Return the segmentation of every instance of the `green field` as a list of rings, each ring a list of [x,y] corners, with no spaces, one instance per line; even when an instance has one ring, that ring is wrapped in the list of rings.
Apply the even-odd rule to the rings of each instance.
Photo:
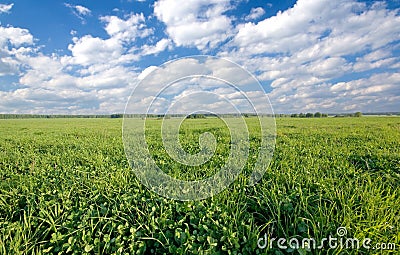
[[[359,118],[324,118],[302,119],[285,118],[277,119],[277,141],[272,163],[257,186],[246,186],[246,174],[250,171],[258,152],[259,137],[256,119],[247,119],[252,147],[243,175],[223,192],[205,200],[181,202],[162,197],[148,190],[135,176],[126,159],[121,134],[122,119],[46,119],[0,120],[0,254],[243,254],[381,254],[386,251],[362,248],[358,249],[330,248],[326,245],[321,249],[279,248],[276,243],[263,249],[257,246],[258,240],[266,235],[272,238],[314,238],[318,241],[329,236],[337,236],[337,228],[346,227],[346,237],[361,239],[370,237],[372,246],[378,243],[391,243],[396,245],[396,250],[387,252],[399,253],[400,238],[400,117],[363,117]],[[217,118],[188,120],[181,133],[183,146],[190,154],[198,151],[198,135],[205,131],[213,133],[217,138],[218,143],[215,156],[202,168],[182,168],[168,157],[162,147],[157,131],[160,121],[152,119],[146,138],[153,156],[163,170],[170,175],[186,179],[194,179],[211,175],[226,161],[229,141],[228,132]],[[197,130],[190,128],[195,122]]]

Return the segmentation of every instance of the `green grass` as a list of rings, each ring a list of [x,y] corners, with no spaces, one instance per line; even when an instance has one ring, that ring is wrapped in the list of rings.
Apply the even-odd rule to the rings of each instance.
[[[204,200],[181,202],[163,198],[150,191],[139,182],[130,168],[123,149],[120,119],[54,119],[0,120],[0,254],[152,254],[326,254],[382,254],[382,250],[327,249],[307,251],[300,249],[279,249],[275,242],[272,249],[259,249],[256,241],[266,233],[273,237],[294,238],[311,237],[319,240],[330,235],[335,237],[337,227],[347,227],[347,237],[370,238],[375,243],[395,243],[399,252],[400,232],[399,216],[400,206],[400,117],[370,117],[366,118],[277,119],[277,142],[272,164],[256,187],[247,187],[245,174],[218,195]],[[226,129],[217,119],[188,120],[197,123],[195,131],[191,129],[192,125],[184,125],[181,131],[183,146],[188,153],[198,153],[198,135],[204,131],[215,133],[218,143],[217,149],[218,161],[214,158],[202,168],[182,169],[165,154],[156,131],[149,130],[147,140],[153,147],[152,153],[164,171],[174,176],[186,175],[185,179],[211,175],[226,158],[229,140]],[[245,172],[251,169],[259,140],[257,122],[248,118],[252,148]],[[152,127],[157,127],[157,120],[153,120]]]
[[[185,152],[192,155],[200,152],[199,139],[201,134],[208,132],[215,136],[217,144],[213,157],[207,162],[199,166],[188,166],[181,164],[169,156],[165,150],[162,137],[161,128],[162,121],[150,119],[146,123],[146,141],[151,150],[152,157],[158,162],[159,167],[167,174],[176,178],[189,181],[204,179],[213,175],[223,166],[229,155],[230,149],[230,136],[229,131],[223,121],[217,118],[213,118],[211,119],[188,119],[183,122],[179,134],[179,140]],[[171,120],[178,124],[180,121]]]

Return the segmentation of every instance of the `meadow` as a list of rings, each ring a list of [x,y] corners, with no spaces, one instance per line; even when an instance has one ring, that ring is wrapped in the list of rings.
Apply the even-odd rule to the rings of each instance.
[[[246,181],[258,152],[259,137],[256,119],[248,117],[251,149],[243,174],[223,192],[203,200],[182,202],[165,198],[147,189],[138,179],[130,167],[124,151],[121,133],[122,119],[40,119],[0,120],[0,254],[301,254],[376,254],[400,252],[400,117],[363,117],[359,118],[276,118],[277,129],[276,146],[270,166],[256,186],[247,186]],[[214,174],[226,160],[230,142],[227,130],[217,118],[186,120],[180,133],[184,149],[191,154],[199,151],[198,138],[203,131],[211,132],[217,139],[216,155],[202,167],[181,167],[166,154],[157,131],[161,120],[151,120],[146,138],[154,159],[163,171],[178,178],[195,179]],[[371,246],[381,243],[396,244],[396,250],[332,247],[325,246],[320,249],[291,248],[281,249],[276,242],[261,249],[258,244],[259,238],[314,238],[318,240],[332,236],[338,237],[338,227],[347,228],[346,237],[371,239]]]

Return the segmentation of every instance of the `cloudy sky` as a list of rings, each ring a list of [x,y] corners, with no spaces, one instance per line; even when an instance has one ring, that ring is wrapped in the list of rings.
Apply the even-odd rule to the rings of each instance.
[[[15,2],[0,0],[0,113],[81,114],[99,113],[104,114],[123,112],[128,97],[140,79],[153,68],[175,58],[203,54],[222,57],[237,62],[257,77],[270,99],[275,112],[280,113],[305,112],[369,112],[400,111],[400,1],[304,0],[293,1],[223,0],[165,0],[151,1],[139,0],[95,1],[19,0]]]

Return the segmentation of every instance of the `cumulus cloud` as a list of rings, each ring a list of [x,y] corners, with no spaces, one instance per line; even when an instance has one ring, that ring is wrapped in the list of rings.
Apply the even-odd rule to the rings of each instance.
[[[378,48],[395,39],[398,32],[399,18],[394,11],[390,11],[379,5],[372,5],[369,10],[365,4],[353,1],[333,1],[325,0],[313,1],[299,0],[294,7],[282,12],[278,12],[275,16],[265,19],[257,23],[247,23],[239,26],[239,30],[234,39],[232,45],[239,47],[239,51],[250,54],[277,53],[290,54],[297,54],[298,57],[311,58],[323,57],[327,55],[341,55],[353,53],[355,49],[359,51],[365,50],[367,46]]]
[[[380,74],[375,74],[368,78],[357,79],[347,82],[339,82],[330,87],[330,90],[334,96],[340,98],[339,104],[341,103],[340,107],[346,110],[359,110],[365,112],[378,112],[387,111],[387,109],[400,109],[400,102],[397,100],[400,96],[400,73],[378,73]]]
[[[252,8],[249,15],[248,14],[245,18],[246,21],[255,20],[259,18],[265,14],[265,10],[261,7],[256,7],[258,8]]]
[[[299,0],[292,8],[265,19],[257,23],[250,22],[240,25],[234,39],[225,46],[226,51],[219,54],[237,61],[257,74],[259,79],[270,85],[272,90],[269,94],[277,110],[285,112],[310,110],[343,111],[353,110],[358,107],[345,107],[358,92],[353,94],[348,93],[349,97],[344,102],[342,96],[330,90],[331,81],[351,77],[356,73],[382,68],[391,69],[396,72],[398,58],[394,55],[396,43],[400,35],[400,18],[397,10],[389,10],[384,3],[377,3],[370,5],[354,1],[330,1],[326,0],[312,1]],[[374,87],[367,90],[382,93],[388,88],[394,93],[392,97],[399,96],[399,92],[393,89],[394,79],[387,80],[391,85]],[[356,91],[355,86],[349,88]]]
[[[77,73],[67,71],[70,67],[75,68],[77,67],[66,63],[64,57],[54,55],[52,57],[41,55],[27,57],[23,60],[29,67],[23,75],[19,78],[19,83],[24,86],[13,91],[1,93],[0,97],[7,98],[0,106],[6,106],[11,107],[16,103],[20,104],[19,108],[19,112],[32,113],[73,113],[88,114],[118,112],[122,111],[130,92],[137,80],[137,73],[130,68],[119,65],[94,64],[89,67],[81,67]]]
[[[366,71],[368,70],[380,68],[390,68],[394,67],[394,69],[399,68],[395,66],[393,66],[394,64],[399,62],[399,58],[397,57],[393,57],[391,50],[385,49],[378,49],[361,57],[357,57],[354,66],[354,70],[358,72]]]
[[[274,16],[263,20],[255,24],[250,22],[240,26],[237,34],[234,39],[234,44],[240,47],[241,50],[251,50],[250,53],[281,52],[293,52],[316,42],[323,30],[320,26],[312,23],[321,22],[321,17],[328,19],[332,18],[332,13],[337,1],[322,0],[320,1],[311,1],[299,0],[294,7],[283,12],[279,12]]]
[[[74,38],[74,44],[70,44],[67,48],[71,51],[73,58],[73,62],[77,64],[81,64],[86,66],[98,63],[103,63],[113,59],[119,58],[122,54],[123,50],[122,46],[119,41],[114,38],[106,39],[102,39],[98,37],[93,37],[90,35],[86,35],[80,38]]]
[[[64,7],[65,6],[71,10],[73,14],[74,15],[81,20],[82,24],[84,24],[86,23],[85,16],[91,15],[91,10],[86,7],[79,5],[73,5],[68,3],[64,3]]]
[[[148,107],[154,101],[156,108],[151,107],[149,111],[160,114],[165,112],[168,109],[175,113],[180,111],[188,113],[195,109],[211,110],[216,113],[232,113],[237,111],[232,108],[232,104],[239,110],[246,112],[254,112],[254,107],[260,112],[267,113],[270,109],[266,103],[265,94],[254,79],[244,70],[235,64],[229,61],[203,56],[197,56],[197,57],[183,58],[173,61],[159,67],[152,67],[145,69],[139,77],[140,81],[137,86],[127,109],[129,112],[136,113]]]
[[[100,18],[100,20],[106,23],[105,29],[109,36],[125,42],[132,42],[136,40],[136,38],[143,38],[149,36],[154,32],[151,28],[147,28],[145,22],[145,18],[143,13],[137,14],[131,13],[124,19],[119,18],[121,17],[115,16],[105,16]]]
[[[2,76],[9,75],[13,75],[17,74],[18,70],[19,62],[14,59],[10,57],[4,57],[0,59],[0,77]]]
[[[0,14],[3,13],[9,13],[12,8],[14,4],[15,3],[10,3],[12,4],[0,4]]]
[[[8,42],[11,46],[15,46],[18,47],[25,44],[29,44],[29,45],[33,44],[33,37],[30,33],[29,30],[11,26],[5,27],[0,26],[0,47],[4,47]]]
[[[157,69],[159,67],[155,66],[150,66],[148,67],[141,72],[138,77],[139,80],[142,80],[153,71]]]
[[[206,51],[215,47],[220,43],[226,40],[232,33],[232,23],[230,18],[226,15],[224,13],[231,8],[229,0],[178,0],[159,0],[154,5],[154,15],[167,26],[166,31],[177,46],[184,46],[195,47],[202,51]]]
[[[146,27],[144,15],[131,13],[123,19],[117,16],[105,16],[100,18],[101,21],[105,23],[104,29],[110,37],[106,39],[89,35],[73,38],[73,44],[68,45],[68,49],[71,51],[72,57],[64,59],[71,64],[79,64],[85,66],[107,63],[112,63],[116,65],[132,61],[136,61],[142,56],[138,53],[134,53],[140,49],[136,49],[132,44],[139,38],[144,38],[152,34],[153,30]],[[156,48],[147,48],[148,54],[154,54],[164,46],[164,41],[160,41],[162,42],[154,47]]]
[[[246,75],[213,59],[207,60],[203,66],[191,59],[175,62],[168,73],[152,65],[139,74],[137,63],[146,56],[155,55],[168,50],[178,57],[183,47],[189,47],[202,52],[219,52],[218,55],[237,62],[256,75],[266,89],[276,112],[299,112],[386,111],[400,109],[399,45],[400,25],[399,9],[389,9],[384,2],[371,3],[343,0],[334,1],[324,0],[298,0],[294,6],[271,17],[262,18],[266,11],[260,7],[253,8],[247,16],[235,17],[229,16],[235,2],[226,0],[191,0],[187,1],[159,0],[154,4],[154,18],[137,13],[103,16],[99,18],[106,35],[71,33],[72,41],[68,46],[68,55],[43,54],[29,30],[11,26],[0,26],[0,77],[14,75],[20,82],[9,91],[0,91],[0,112],[19,112],[42,113],[100,113],[121,112],[131,91],[138,81],[147,79],[141,100],[147,102],[158,88],[160,81],[167,82],[178,74],[182,76],[193,74],[193,69],[198,74],[216,75],[238,84],[244,89],[251,91],[251,85],[246,79]],[[204,81],[201,86],[232,100],[239,100],[237,91],[226,92]],[[92,12],[84,6],[65,4],[82,21]],[[0,5],[0,13],[9,12],[11,5]],[[175,93],[189,87],[176,86],[167,92]],[[147,76],[151,71],[155,71],[152,78]],[[188,84],[197,84],[193,78]],[[165,31],[155,31],[165,26]]]
[[[13,75],[18,74],[20,67],[23,63],[18,59],[19,56],[23,56],[30,53],[34,50],[34,41],[33,37],[27,29],[18,28],[10,26],[6,27],[0,26],[0,77],[7,75]]]
[[[77,5],[73,8],[75,8],[77,12],[81,15],[89,15],[91,14],[91,10],[90,10],[87,8],[83,6]]]
[[[169,39],[163,38],[154,45],[144,45],[142,48],[142,55],[150,55],[154,54],[156,55],[161,52],[172,46],[171,43],[171,41]]]
[[[123,18],[111,16],[101,18],[109,38],[103,38],[86,35],[79,37],[73,37],[73,42],[67,47],[71,55],[47,55],[28,47],[33,45],[35,40],[28,30],[14,27],[1,27],[0,39],[1,53],[11,57],[1,57],[0,68],[0,75],[17,73],[20,75],[18,85],[11,91],[0,92],[0,112],[11,112],[14,107],[20,112],[31,113],[99,113],[122,112],[133,87],[136,83],[138,74],[135,67],[131,63],[138,60],[140,55],[136,54],[131,46],[137,38],[141,38],[150,33],[144,23],[143,14],[131,14]],[[17,64],[23,66],[23,70],[17,72],[11,68]]]

